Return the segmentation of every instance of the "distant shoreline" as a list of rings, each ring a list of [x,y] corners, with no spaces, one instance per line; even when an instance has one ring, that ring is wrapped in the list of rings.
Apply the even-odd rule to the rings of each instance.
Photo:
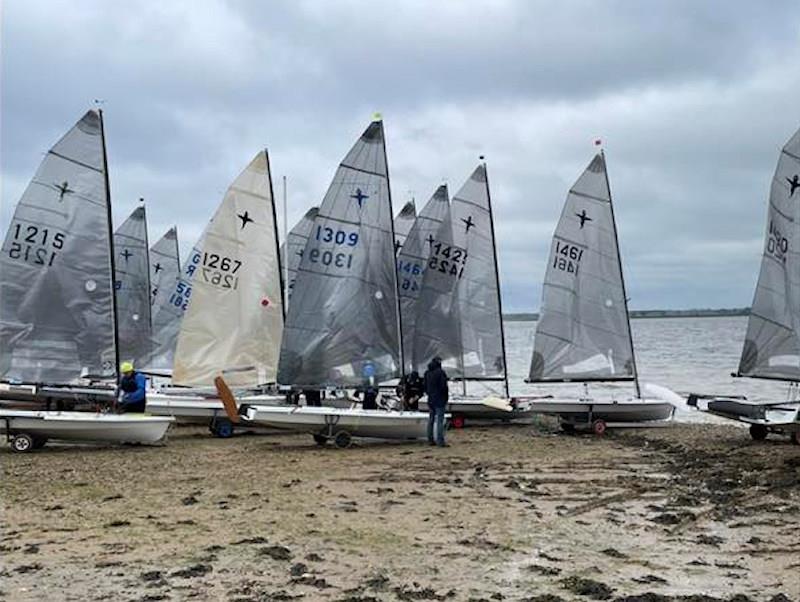
[[[744,308],[714,309],[659,310],[630,310],[631,318],[637,319],[644,318],[682,318],[705,317],[721,317],[744,316],[749,315],[750,307]],[[511,322],[526,321],[538,321],[539,313],[510,313],[503,316],[504,320]]]

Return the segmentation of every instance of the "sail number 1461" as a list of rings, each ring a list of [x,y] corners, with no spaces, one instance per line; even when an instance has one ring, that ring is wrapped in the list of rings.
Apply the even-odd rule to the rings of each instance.
[[[584,250],[576,245],[556,240],[555,243],[555,251],[553,255],[553,268],[572,274],[577,274],[579,269]]]

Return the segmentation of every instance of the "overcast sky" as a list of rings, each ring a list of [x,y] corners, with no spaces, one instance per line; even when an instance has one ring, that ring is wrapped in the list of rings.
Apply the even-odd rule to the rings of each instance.
[[[142,196],[147,200],[151,242],[176,222],[186,252],[212,214],[228,184],[260,148],[269,147],[275,181],[288,176],[290,223],[320,202],[338,163],[376,111],[383,113],[395,211],[413,194],[420,207],[443,180],[455,191],[485,153],[492,188],[505,310],[537,311],[549,242],[568,188],[592,158],[595,138],[604,140],[631,305],[634,309],[749,306],[759,266],[769,186],[781,146],[800,125],[800,9],[796,1],[536,2],[529,0],[178,1],[107,1],[2,0],[1,179],[0,225],[5,231],[14,206],[45,152],[98,98],[104,102],[115,223],[120,224]]]

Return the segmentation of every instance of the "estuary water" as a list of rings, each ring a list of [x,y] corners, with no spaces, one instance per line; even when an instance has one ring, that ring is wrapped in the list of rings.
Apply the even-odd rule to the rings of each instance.
[[[700,318],[644,318],[631,320],[638,369],[641,383],[651,383],[664,386],[682,395],[690,392],[716,394],[744,395],[753,400],[786,400],[788,385],[780,382],[731,377],[730,373],[737,369],[747,323],[747,317],[704,317]],[[528,373],[536,323],[506,321],[505,326],[511,395],[533,394],[578,395],[582,393],[583,384],[549,385],[523,383]],[[602,399],[612,393],[625,397],[634,390],[632,383],[591,383],[589,391],[592,396]],[[676,419],[689,421],[708,418],[683,405],[676,413]]]

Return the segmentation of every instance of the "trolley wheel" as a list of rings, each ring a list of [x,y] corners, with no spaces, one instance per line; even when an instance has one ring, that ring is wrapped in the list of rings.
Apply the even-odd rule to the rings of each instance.
[[[334,443],[336,447],[341,449],[346,448],[350,446],[352,442],[352,437],[348,432],[344,431],[340,431],[335,435],[334,439]]]
[[[563,432],[567,434],[574,434],[576,430],[575,426],[573,423],[565,422],[561,422],[560,427]]]
[[[793,444],[797,445],[800,445],[800,431],[793,431],[790,435],[790,440]]]
[[[215,422],[211,427],[211,431],[213,435],[218,438],[230,438],[234,433],[234,429],[233,425],[228,419],[222,419]]]
[[[327,443],[327,439],[328,438],[323,435],[319,434],[313,434],[313,438],[316,444],[322,446],[323,446]]]
[[[460,429],[464,428],[465,422],[465,416],[457,415],[452,417],[451,421],[452,427],[456,429]]]
[[[30,435],[22,433],[24,434],[17,434],[11,439],[10,444],[12,451],[19,453],[28,453],[34,449],[34,439]]]
[[[592,424],[592,430],[595,435],[601,436],[605,433],[607,426],[605,421],[601,419],[596,419]]]
[[[36,449],[40,449],[44,447],[48,440],[48,438],[46,437],[33,437],[33,448]]]
[[[749,428],[749,432],[752,439],[758,441],[765,440],[768,434],[768,430],[766,426],[759,424],[751,424]]]

